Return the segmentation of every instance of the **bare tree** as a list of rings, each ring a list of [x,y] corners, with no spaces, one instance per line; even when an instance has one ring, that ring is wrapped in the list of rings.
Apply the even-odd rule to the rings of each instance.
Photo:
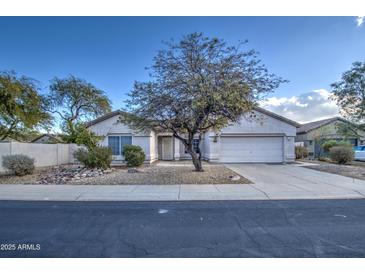
[[[104,91],[100,90],[90,83],[89,83],[84,80],[71,75],[69,77],[62,79],[56,77],[51,82],[50,89],[50,93],[48,97],[48,104],[52,113],[58,114],[62,122],[63,131],[66,132],[68,137],[66,141],[70,142],[74,142],[77,135],[75,131],[76,125],[81,122],[87,121],[98,116],[106,113],[111,110],[111,103]]]
[[[153,67],[149,68],[151,80],[146,82],[135,82],[133,90],[129,93],[129,98],[126,102],[126,110],[129,114],[123,115],[122,120],[136,129],[143,130],[154,130],[166,132],[170,132],[184,144],[186,150],[191,156],[196,171],[202,171],[201,157],[193,150],[193,143],[194,137],[199,136],[199,140],[204,132],[211,130],[219,130],[231,122],[237,122],[243,114],[251,112],[256,103],[261,97],[277,88],[284,80],[268,72],[257,57],[257,52],[253,50],[244,51],[240,49],[245,43],[235,46],[228,46],[222,39],[204,37],[202,33],[194,33],[184,37],[177,43],[172,42],[166,43],[167,48],[160,51],[154,59]]]

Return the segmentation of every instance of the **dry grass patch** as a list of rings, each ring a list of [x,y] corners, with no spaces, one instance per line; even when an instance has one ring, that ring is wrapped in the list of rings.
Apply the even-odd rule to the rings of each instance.
[[[365,165],[342,165],[324,162],[318,161],[311,161],[311,162],[316,164],[317,165],[303,166],[303,167],[319,171],[335,174],[358,179],[365,180]]]
[[[20,176],[16,176],[11,174],[6,174],[4,173],[0,174],[0,184],[36,184],[37,179],[39,175],[42,172],[39,170],[35,170],[33,174],[31,175]]]

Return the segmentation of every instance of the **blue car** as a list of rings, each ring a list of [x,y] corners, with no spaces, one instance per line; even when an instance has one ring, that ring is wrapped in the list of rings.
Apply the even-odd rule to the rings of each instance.
[[[365,145],[361,145],[359,146],[353,146],[353,150],[356,151],[361,151],[365,150]]]
[[[360,145],[362,146],[357,146],[353,147],[355,153],[354,154],[354,159],[357,160],[361,161],[365,161],[365,145]]]

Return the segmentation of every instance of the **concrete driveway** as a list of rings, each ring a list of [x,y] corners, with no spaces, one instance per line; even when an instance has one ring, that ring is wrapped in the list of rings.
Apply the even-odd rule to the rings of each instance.
[[[272,165],[268,164],[230,164],[226,166],[255,183],[249,186],[261,191],[268,199],[320,199],[343,198],[365,198],[365,181],[305,168],[303,164]]]

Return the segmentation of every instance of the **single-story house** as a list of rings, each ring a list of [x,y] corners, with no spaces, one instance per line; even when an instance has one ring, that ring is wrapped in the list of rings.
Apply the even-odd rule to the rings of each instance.
[[[31,143],[49,143],[47,144],[54,143],[64,143],[59,135],[49,134],[41,134],[43,135],[38,136],[32,140],[31,139]]]
[[[343,118],[338,117],[334,117],[303,124],[297,129],[297,134],[295,139],[296,143],[300,143],[304,145],[308,150],[310,156],[318,156],[321,151],[321,143],[325,140],[347,140],[355,146],[365,144],[365,137],[364,132],[359,132],[355,134],[347,136],[343,136],[338,130],[339,124],[344,123],[351,123]]]
[[[203,136],[199,146],[194,148],[202,154],[202,159],[213,162],[232,163],[281,163],[290,162],[295,160],[294,146],[295,142],[296,130],[300,125],[293,121],[269,111],[256,107],[253,112],[254,118],[246,117],[242,117],[239,123],[231,124],[224,128],[218,133],[211,131],[206,132]],[[111,147],[113,154],[113,164],[123,163],[122,149],[125,144],[129,144],[138,145],[143,148],[146,155],[146,162],[150,163],[157,160],[174,160],[189,159],[190,155],[186,153],[184,146],[179,140],[173,137],[171,133],[157,133],[153,131],[147,132],[136,132],[126,125],[120,122],[120,111],[114,111],[87,123],[87,127],[97,135],[106,137],[99,144]],[[197,138],[193,145],[198,146],[199,142]]]
[[[6,139],[0,140],[0,143],[5,143],[14,142],[18,142],[18,140],[8,137],[4,138]]]

